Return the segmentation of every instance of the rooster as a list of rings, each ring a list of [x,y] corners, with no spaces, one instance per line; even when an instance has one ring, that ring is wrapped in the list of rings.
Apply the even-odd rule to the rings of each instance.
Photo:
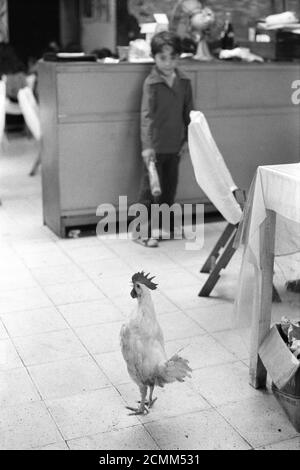
[[[156,289],[158,285],[153,282],[154,277],[151,278],[142,271],[137,273],[132,276],[133,287],[131,292],[131,296],[137,299],[138,304],[136,309],[131,315],[127,323],[122,326],[120,334],[121,348],[123,356],[127,365],[128,372],[133,381],[139,386],[141,398],[139,408],[126,407],[133,412],[132,415],[139,415],[147,413],[153,405],[157,398],[153,398],[153,392],[155,386],[163,387],[166,383],[171,383],[176,381],[183,382],[186,377],[190,377],[191,370],[186,359],[180,358],[177,353],[168,360],[165,351],[163,333],[157,319],[150,291]],[[149,398],[147,402],[146,400],[148,389],[149,387]]]

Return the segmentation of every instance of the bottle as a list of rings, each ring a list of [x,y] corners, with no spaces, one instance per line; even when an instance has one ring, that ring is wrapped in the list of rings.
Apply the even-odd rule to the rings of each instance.
[[[233,27],[231,21],[231,13],[227,12],[226,14],[224,28],[221,34],[221,48],[224,49],[228,50],[229,49],[233,49],[235,46],[234,36],[234,32]]]
[[[152,159],[148,165],[149,178],[150,184],[151,192],[154,197],[159,197],[161,194],[161,190],[159,178],[156,167],[155,163]]]

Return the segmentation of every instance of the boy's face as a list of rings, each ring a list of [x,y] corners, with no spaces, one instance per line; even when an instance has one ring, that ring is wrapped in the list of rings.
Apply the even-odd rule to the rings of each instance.
[[[177,66],[179,55],[174,53],[173,48],[167,45],[163,47],[162,52],[158,53],[154,56],[155,63],[161,74],[167,77],[171,76],[174,72],[174,71]]]

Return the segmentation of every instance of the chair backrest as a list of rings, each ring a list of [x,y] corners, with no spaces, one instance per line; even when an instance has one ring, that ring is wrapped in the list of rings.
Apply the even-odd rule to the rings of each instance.
[[[6,85],[4,81],[2,80],[0,80],[0,143],[2,142],[4,134],[5,126],[5,112],[6,94]]]
[[[39,114],[39,110],[37,102],[35,98],[31,89],[27,86],[19,90],[18,95],[19,106],[20,106],[25,121],[27,125],[35,139],[39,141],[41,139],[42,135]]]

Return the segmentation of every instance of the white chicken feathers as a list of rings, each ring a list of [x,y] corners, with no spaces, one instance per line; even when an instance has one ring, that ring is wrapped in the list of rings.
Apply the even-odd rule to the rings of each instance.
[[[165,384],[177,381],[183,382],[186,377],[190,375],[191,370],[186,359],[181,358],[176,354],[168,360],[165,350],[163,332],[157,320],[149,288],[153,290],[157,287],[146,278],[144,273],[137,273],[141,276],[136,278],[139,280],[135,282],[131,295],[138,298],[138,304],[137,308],[131,315],[127,323],[122,326],[120,336],[122,353],[127,365],[128,372],[133,381],[139,386],[142,398],[140,408],[136,410],[132,408],[131,409],[139,414],[145,411],[143,404],[143,396],[147,391],[147,387],[150,387],[150,406],[151,406],[153,387],[158,386],[163,387]]]

